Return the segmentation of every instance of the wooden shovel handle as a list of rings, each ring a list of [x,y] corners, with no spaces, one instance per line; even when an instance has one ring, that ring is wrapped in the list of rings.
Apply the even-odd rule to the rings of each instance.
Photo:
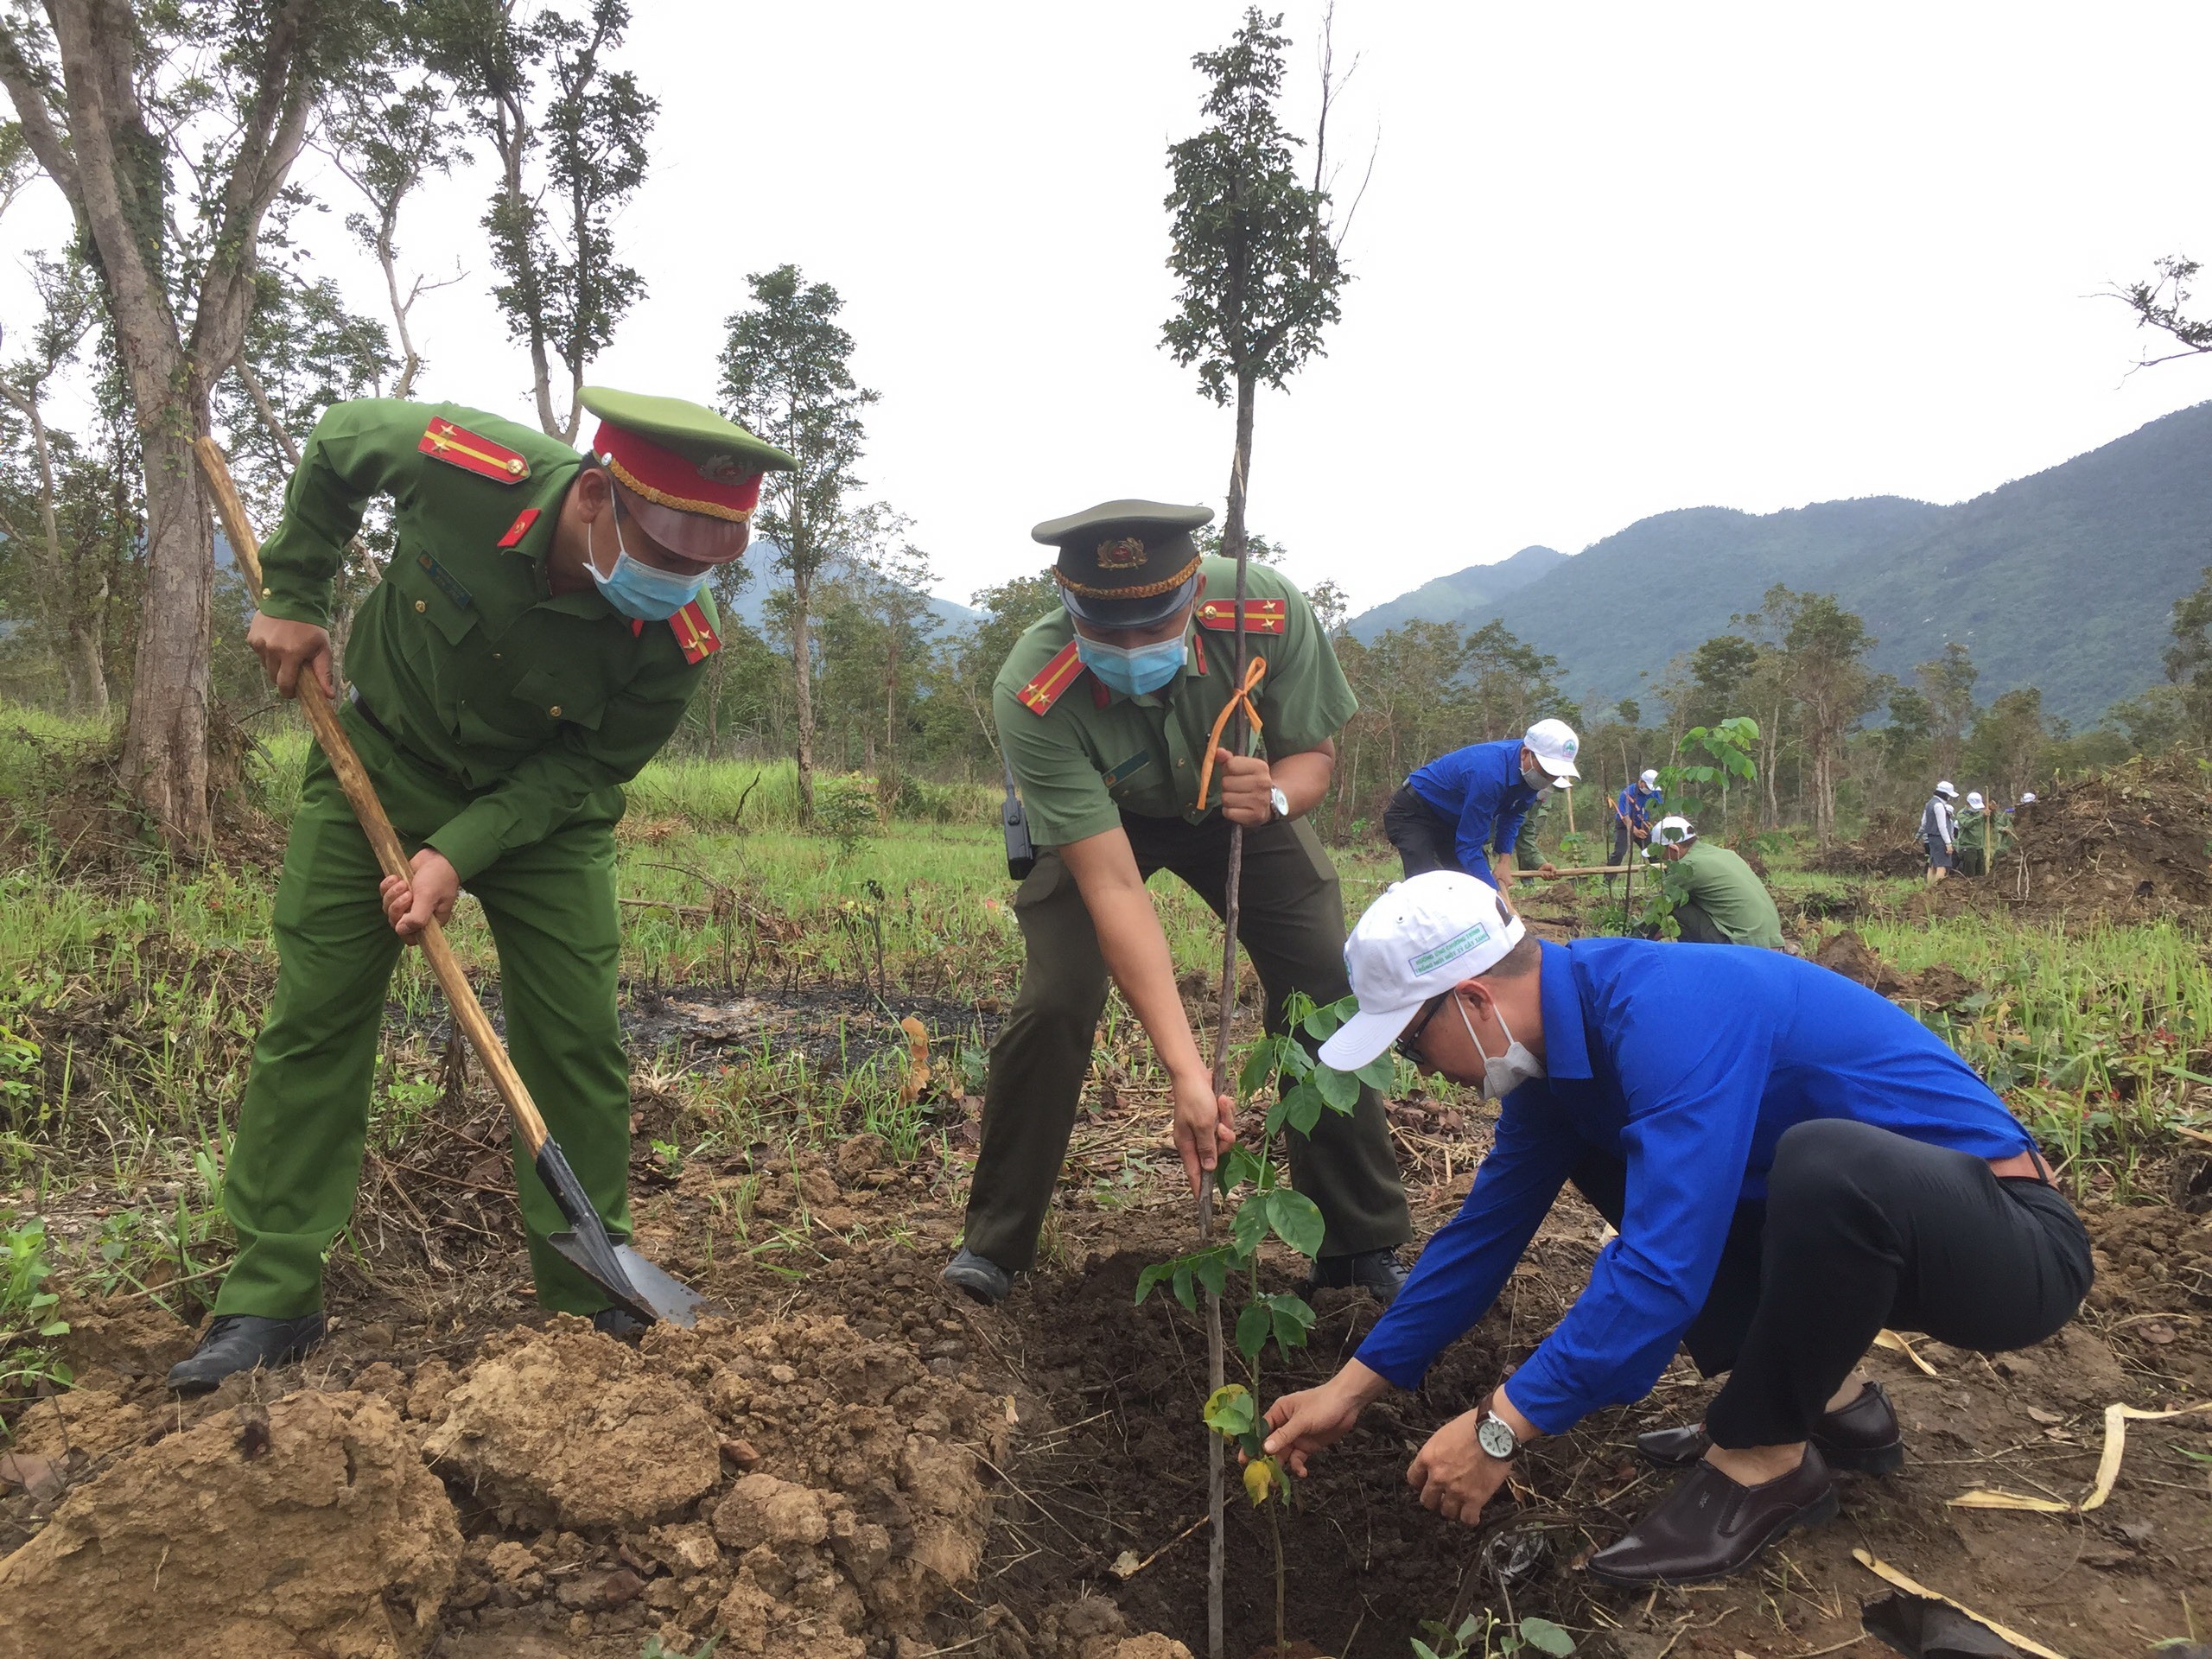
[[[435,919],[429,920],[419,938],[420,945],[459,1025],[484,1063],[528,1153],[534,1159],[548,1137],[543,1120]],[[385,873],[404,879],[410,875],[409,861],[374,788],[317,677],[303,669],[298,683],[298,700],[310,728],[345,791]],[[257,543],[221,449],[210,436],[197,438],[194,447],[209,483],[217,514],[254,595],[259,596],[263,583]]]

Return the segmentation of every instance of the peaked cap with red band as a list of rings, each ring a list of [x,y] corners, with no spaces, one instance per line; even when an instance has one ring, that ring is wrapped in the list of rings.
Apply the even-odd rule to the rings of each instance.
[[[794,468],[793,457],[704,406],[687,401],[587,386],[579,395],[583,406],[601,418],[590,448],[622,489],[624,506],[653,541],[685,557],[708,563],[726,563],[741,556],[749,538],[749,522],[758,503],[763,472]]]

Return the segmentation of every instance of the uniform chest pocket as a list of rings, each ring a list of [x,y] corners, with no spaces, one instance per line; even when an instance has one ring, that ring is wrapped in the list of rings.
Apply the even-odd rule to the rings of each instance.
[[[459,645],[483,620],[471,591],[429,553],[404,551],[393,564],[394,576],[406,601],[407,613],[435,628],[449,645]]]
[[[556,671],[541,666],[530,669],[516,681],[512,695],[517,701],[532,709],[539,719],[550,722],[571,722],[595,731],[600,725],[605,702],[604,690],[594,681],[574,671]]]

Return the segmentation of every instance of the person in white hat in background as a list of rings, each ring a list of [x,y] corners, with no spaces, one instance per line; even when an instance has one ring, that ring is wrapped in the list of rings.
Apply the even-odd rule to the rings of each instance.
[[[1979,791],[1967,791],[1963,807],[1955,814],[1953,824],[1955,868],[1958,875],[1977,877],[1986,874],[1984,821],[1987,815],[1983,795]]]
[[[1395,793],[1384,810],[1384,833],[1400,855],[1407,877],[1441,868],[1467,874],[1507,893],[1520,873],[1516,855],[1533,808],[1554,790],[1569,790],[1580,775],[1575,762],[1580,739],[1565,720],[1548,718],[1536,721],[1519,738],[1471,745],[1440,756],[1415,771]],[[1546,860],[1535,874],[1549,874],[1554,867]]]
[[[1955,825],[1954,804],[1959,793],[1948,780],[1940,781],[1924,807],[1920,826],[1920,836],[1929,860],[1928,881],[1931,885],[1945,879],[1955,867]]]
[[[1648,855],[1674,867],[1683,896],[1675,900],[1672,912],[1682,941],[1695,944],[1751,945],[1772,950],[1789,949],[1775,901],[1750,865],[1732,849],[1701,842],[1688,818],[1675,815],[1662,818],[1653,829]]]
[[[1855,1369],[1881,1329],[1918,1331],[1978,1353],[2016,1350],[2045,1339],[2073,1317],[2093,1279],[2088,1236],[2022,1126],[1979,1076],[1932,1032],[1888,999],[1813,963],[1783,953],[1606,938],[1541,944],[1483,883],[1441,872],[1394,885],[1361,918],[1344,953],[1358,1011],[1319,1048],[1324,1065],[1354,1069],[1389,1050],[1501,1102],[1490,1150],[1459,1214],[1430,1239],[1403,1290],[1333,1379],[1272,1402],[1265,1449],[1299,1476],[1391,1388],[1416,1389],[1436,1355],[1484,1317],[1567,1181],[1617,1228],[1571,1310],[1507,1378],[1429,1436],[1407,1476],[1423,1505],[1466,1526],[1478,1522],[1529,1440],[1566,1432],[1591,1410],[1642,1400],[1682,1345],[1705,1376],[1729,1375],[1700,1423],[1640,1435],[1642,1455],[1686,1474],[1623,1538],[1588,1559],[1593,1578],[1638,1586],[1718,1578],[1745,1568],[1783,1534],[1838,1512],[1832,1467],[1886,1473],[1903,1462],[1902,1432],[1885,1394]]]
[[[1624,786],[1614,802],[1615,830],[1610,863],[1615,866],[1625,865],[1631,851],[1645,846],[1649,841],[1653,812],[1663,797],[1656,769],[1645,769],[1633,783]],[[1613,878],[1607,877],[1606,886],[1610,893]]]

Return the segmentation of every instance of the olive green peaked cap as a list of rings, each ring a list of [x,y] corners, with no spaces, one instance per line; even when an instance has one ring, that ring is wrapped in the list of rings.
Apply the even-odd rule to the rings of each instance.
[[[1212,520],[1211,507],[1122,499],[1100,504],[1084,511],[1039,524],[1032,530],[1033,540],[1059,549],[1054,571],[1066,609],[1080,620],[1110,627],[1141,627],[1166,617],[1186,601],[1197,575],[1199,557],[1191,533]]]
[[[794,457],[703,405],[687,400],[594,386],[582,388],[578,396],[584,407],[599,416],[694,463],[710,479],[725,471],[747,474],[796,468]]]

